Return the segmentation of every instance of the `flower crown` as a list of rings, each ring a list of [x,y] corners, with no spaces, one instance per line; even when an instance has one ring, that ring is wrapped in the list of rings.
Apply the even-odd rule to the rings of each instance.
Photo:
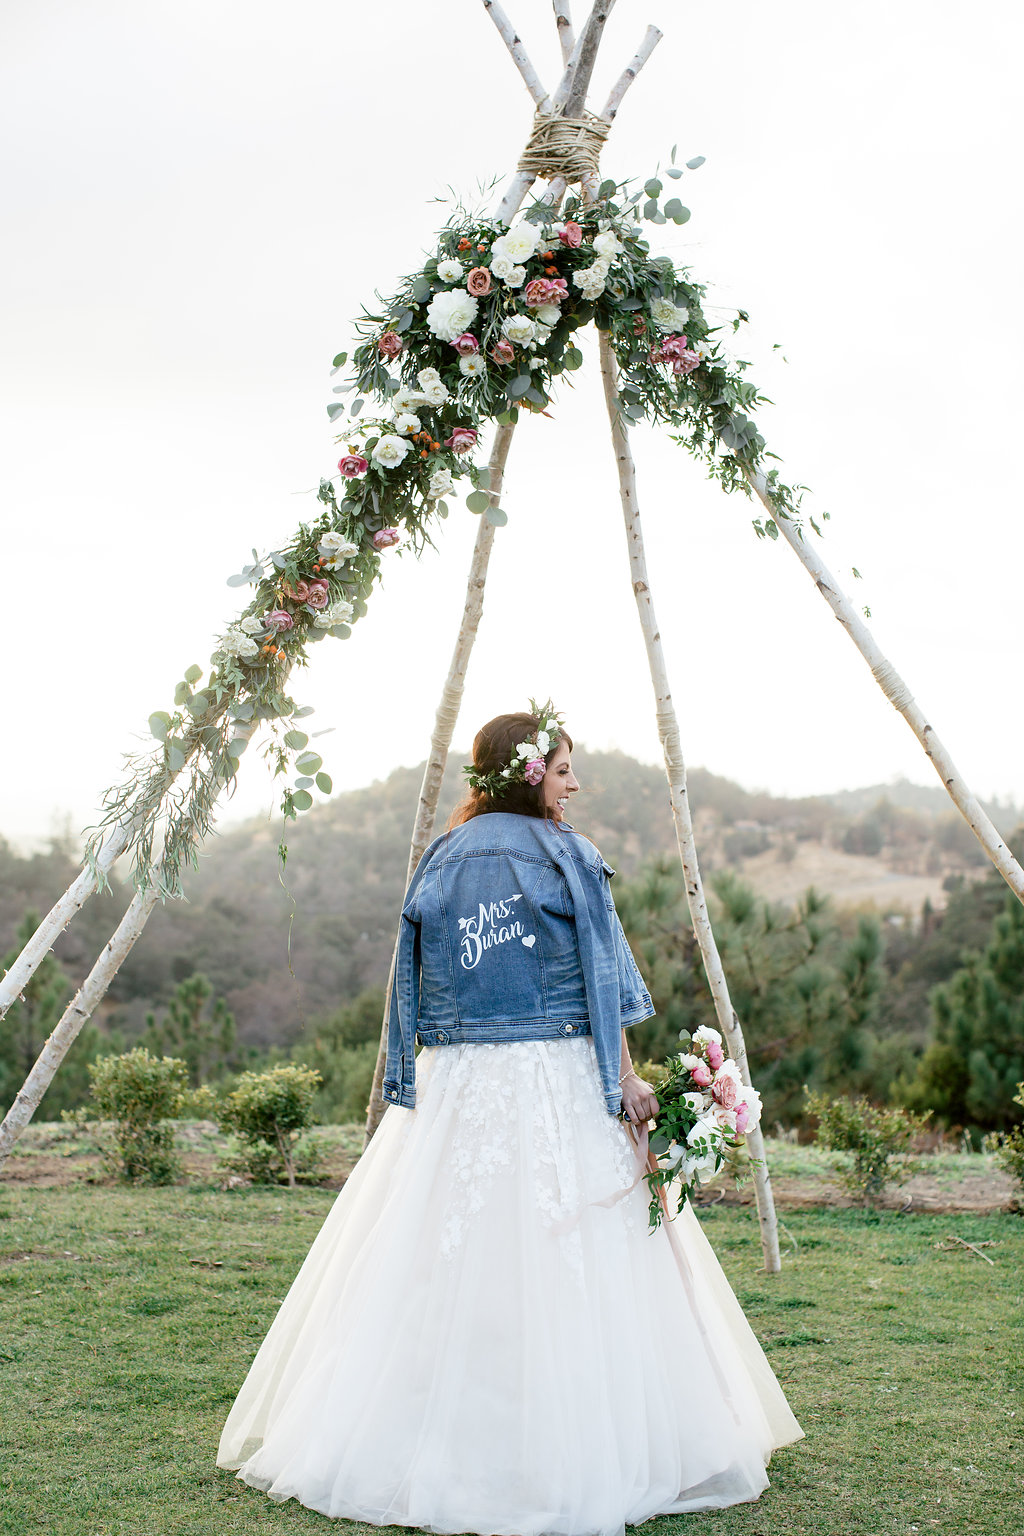
[[[471,787],[493,798],[500,797],[512,784],[524,783],[535,786],[540,783],[546,772],[546,756],[555,746],[562,735],[564,724],[562,717],[556,713],[550,699],[539,707],[534,699],[529,699],[529,713],[538,718],[539,726],[534,739],[521,742],[516,746],[516,754],[507,766],[498,771],[483,774],[472,765],[464,765],[463,772]]]

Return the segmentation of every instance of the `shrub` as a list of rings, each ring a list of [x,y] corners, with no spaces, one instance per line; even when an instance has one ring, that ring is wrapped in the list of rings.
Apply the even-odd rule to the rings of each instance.
[[[181,1172],[181,1164],[173,1149],[173,1126],[168,1122],[180,1112],[186,1097],[188,1079],[186,1063],[176,1058],[157,1058],[141,1047],[120,1055],[106,1056],[89,1065],[92,1097],[100,1115],[113,1121],[113,1150],[106,1155],[116,1175],[127,1182],[171,1183]]]
[[[998,1165],[1016,1181],[1024,1192],[1024,1125],[1018,1125],[1005,1134],[995,1133],[985,1138],[985,1150],[992,1152]],[[1024,1107],[1024,1081],[1017,1085],[1018,1091],[1014,1099],[1015,1103]],[[1012,1201],[1013,1209],[1020,1211],[1024,1206],[1021,1195],[1016,1195]]]
[[[300,1144],[301,1134],[313,1123],[313,1102],[321,1079],[318,1072],[306,1065],[279,1065],[264,1073],[248,1072],[241,1075],[234,1089],[218,1106],[217,1117],[221,1129],[233,1132],[241,1142],[241,1150],[230,1162],[259,1183],[276,1183],[286,1177],[289,1187],[295,1188],[298,1173],[308,1178],[315,1173],[320,1151],[308,1142]]]
[[[924,1129],[929,1115],[918,1116],[900,1107],[879,1107],[862,1098],[839,1097],[829,1100],[823,1095],[804,1090],[807,1113],[819,1120],[814,1139],[820,1147],[849,1154],[850,1160],[836,1158],[832,1165],[843,1187],[870,1208],[886,1186],[903,1184],[918,1167],[918,1161],[908,1155],[913,1137]]]

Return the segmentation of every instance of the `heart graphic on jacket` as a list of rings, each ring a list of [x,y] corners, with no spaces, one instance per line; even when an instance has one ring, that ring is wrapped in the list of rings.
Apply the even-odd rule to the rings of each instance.
[[[522,944],[528,948],[532,948],[536,941],[536,936],[531,934],[532,935],[525,936],[521,939]]]

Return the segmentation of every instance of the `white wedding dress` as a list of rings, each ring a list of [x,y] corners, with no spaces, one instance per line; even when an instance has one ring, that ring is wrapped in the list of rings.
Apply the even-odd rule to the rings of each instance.
[[[648,1232],[646,1183],[613,1201],[637,1176],[636,1158],[624,1128],[605,1108],[591,1039],[424,1048],[417,1061],[417,1109],[387,1108],[380,1129],[330,1210],[253,1363],[223,1430],[217,1463],[277,1500],[293,1498],[332,1517],[493,1536],[611,1536],[656,1514],[700,1510],[754,1499],[769,1485],[765,1467],[772,1451],[803,1436],[691,1209],[666,1228]]]

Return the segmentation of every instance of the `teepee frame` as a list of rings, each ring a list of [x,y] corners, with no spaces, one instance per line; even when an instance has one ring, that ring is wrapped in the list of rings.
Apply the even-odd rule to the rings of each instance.
[[[601,336],[601,369],[624,519],[631,580],[647,652],[687,900],[720,1027],[748,1085],[750,1077],[741,1025],[733,1008],[704,897],[687,796],[685,762],[651,595],[637,501],[636,474],[627,427],[619,410],[616,362],[608,338]],[[955,805],[1008,885],[1024,903],[1024,873],[981,808],[907,686],[879,648],[850,600],[841,590],[802,531],[778,505],[764,476],[749,464],[742,465],[750,486],[863,656],[884,693],[914,731]],[[95,1008],[144,926],[160,892],[160,865],[148,870],[123,918],[59,1022],[0,1128],[0,1169],[77,1034]],[[440,790],[481,614],[495,526],[482,516],[471,562],[461,624],[439,703],[414,824],[409,863],[410,877],[433,834]],[[552,0],[564,71],[554,92],[547,93],[517,33],[497,0],[481,0],[520,74],[540,117],[585,118],[585,103],[603,31],[616,0],[594,0],[583,30],[575,35],[568,0]],[[138,826],[128,815],[108,828],[95,853],[45,918],[0,982],[0,1017],[15,1000],[49,949],[90,895],[103,887],[118,858],[133,846]],[[749,1135],[755,1160],[755,1184],[765,1268],[780,1268],[776,1217],[760,1129]],[[610,128],[626,93],[663,36],[653,25],[615,84],[597,120]],[[537,180],[535,172],[521,169],[514,174],[494,216],[509,224]],[[489,461],[491,503],[497,506],[514,425],[497,427]],[[384,1107],[379,1094],[386,1020],[366,1133],[371,1136]],[[542,196],[556,208],[566,190],[567,176],[550,175]],[[597,170],[579,176],[585,199],[596,196]],[[236,732],[237,741],[251,735],[256,722]],[[171,773],[162,792],[169,797],[176,777]],[[197,846],[208,827],[196,829]]]

